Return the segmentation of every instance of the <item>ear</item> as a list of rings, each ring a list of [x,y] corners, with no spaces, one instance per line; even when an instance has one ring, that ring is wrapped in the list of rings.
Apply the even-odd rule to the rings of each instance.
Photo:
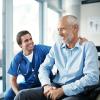
[[[19,47],[22,48],[22,45],[20,43]]]
[[[74,26],[74,32],[78,32],[79,28],[79,27],[76,23]]]
[[[74,26],[75,29],[79,29],[79,27],[76,23]]]

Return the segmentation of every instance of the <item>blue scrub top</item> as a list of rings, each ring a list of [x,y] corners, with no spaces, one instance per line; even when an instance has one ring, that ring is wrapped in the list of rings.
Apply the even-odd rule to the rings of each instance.
[[[23,51],[21,51],[15,56],[10,65],[10,67],[8,71],[9,74],[17,77],[20,73],[21,74],[24,76],[26,82],[31,83],[36,83],[34,84],[38,83],[37,84],[39,83],[40,84],[38,77],[38,70],[40,66],[40,65],[44,60],[47,54],[48,54],[51,47],[42,45],[34,45],[33,51],[33,55],[32,62],[28,62],[30,61],[23,55]]]

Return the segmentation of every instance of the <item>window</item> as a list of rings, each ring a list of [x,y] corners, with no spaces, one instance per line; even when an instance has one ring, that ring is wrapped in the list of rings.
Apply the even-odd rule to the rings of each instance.
[[[34,0],[14,0],[13,3],[13,33],[14,49],[14,54],[16,54],[20,49],[16,42],[16,36],[19,31],[24,30],[28,30],[32,35],[33,39],[36,44],[39,43],[39,2],[38,2]]]
[[[2,74],[2,46],[3,48],[2,39],[2,0],[0,0],[0,95],[3,91],[3,87]]]
[[[47,33],[45,34],[45,38],[44,43],[48,45],[53,45],[55,41],[55,34],[57,34],[57,30],[56,32],[57,28],[57,26],[59,17],[59,13],[58,13],[55,11],[49,8],[47,10]]]

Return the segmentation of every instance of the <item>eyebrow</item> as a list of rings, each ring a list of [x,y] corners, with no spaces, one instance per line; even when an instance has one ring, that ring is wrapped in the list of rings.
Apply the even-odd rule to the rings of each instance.
[[[27,42],[28,40],[32,40],[32,37],[28,38],[30,39],[26,39],[23,41]]]

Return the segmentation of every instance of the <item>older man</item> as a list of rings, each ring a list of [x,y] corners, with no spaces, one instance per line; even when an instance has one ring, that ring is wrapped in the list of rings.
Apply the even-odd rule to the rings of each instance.
[[[66,15],[68,16],[63,16],[60,20],[58,24],[58,29],[61,40],[56,42],[52,47],[49,53],[46,57],[45,61],[41,64],[39,71],[39,78],[42,85],[42,87],[29,90],[24,90],[19,93],[16,97],[15,100],[49,100],[47,99],[54,100],[62,100],[60,99],[67,100],[88,100],[88,96],[87,98],[83,93],[84,89],[86,86],[90,86],[98,83],[99,79],[99,72],[98,57],[97,52],[95,46],[92,42],[88,41],[86,41],[81,44],[80,45],[80,40],[78,35],[79,27],[78,21],[76,17],[71,15]],[[52,68],[54,64],[57,68],[57,73],[55,76],[55,77],[51,83],[49,76],[50,72],[52,69]]]

